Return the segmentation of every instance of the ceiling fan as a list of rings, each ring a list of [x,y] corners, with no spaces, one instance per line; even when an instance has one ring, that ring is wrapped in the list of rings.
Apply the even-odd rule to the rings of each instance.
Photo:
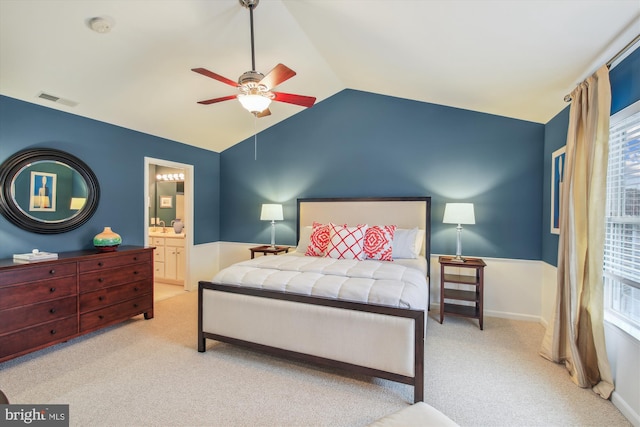
[[[257,117],[263,117],[271,114],[269,107],[271,101],[278,101],[307,107],[311,107],[315,102],[315,97],[284,93],[272,91],[276,86],[296,75],[295,71],[282,64],[278,65],[265,75],[255,70],[255,62],[253,16],[253,10],[258,6],[259,0],[238,0],[242,6],[249,9],[250,15],[251,41],[252,69],[242,74],[236,82],[203,68],[192,68],[193,71],[239,89],[237,94],[200,101],[199,104],[207,105],[237,98],[242,105],[246,109]]]

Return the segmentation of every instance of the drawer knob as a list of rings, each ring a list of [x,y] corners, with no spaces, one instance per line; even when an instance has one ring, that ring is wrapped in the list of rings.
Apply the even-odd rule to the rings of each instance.
[[[134,275],[137,275],[138,273],[138,271],[134,271]]]
[[[54,329],[52,329],[50,332],[51,335],[54,335],[58,332]]]
[[[55,287],[51,287],[50,290],[51,294],[52,293],[56,291],[56,288]]]
[[[134,287],[134,291],[137,291],[135,292],[139,291],[139,289],[136,285],[136,287]]]
[[[138,308],[138,304],[136,303],[134,303],[133,306],[134,308]]]
[[[52,275],[55,274],[56,270],[55,272],[55,269],[51,269],[49,273]]]
[[[98,266],[102,267],[103,266],[103,262],[98,262]]]
[[[102,283],[103,282],[103,278],[98,278],[98,282]]]
[[[101,321],[102,319],[103,321],[104,317],[103,315],[99,315],[98,317]]]
[[[104,300],[104,296],[99,296],[98,299],[99,301],[103,301]]]
[[[52,314],[54,314],[56,311],[56,309],[54,308],[52,308],[48,311]]]
[[[133,260],[136,261],[138,260],[138,257],[136,256],[134,256]]]

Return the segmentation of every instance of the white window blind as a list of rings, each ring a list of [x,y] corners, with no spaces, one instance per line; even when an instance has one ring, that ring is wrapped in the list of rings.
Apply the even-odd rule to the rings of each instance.
[[[625,324],[623,328],[637,337],[640,336],[640,101],[612,117],[610,129],[608,174],[607,179],[607,210],[604,258],[605,307],[609,315],[613,315],[617,320],[616,325],[621,321]]]

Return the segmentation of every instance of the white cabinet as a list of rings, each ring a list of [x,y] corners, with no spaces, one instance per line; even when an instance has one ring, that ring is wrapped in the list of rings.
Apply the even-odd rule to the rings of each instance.
[[[165,237],[151,237],[152,245],[156,248],[154,252],[154,264],[155,280],[161,282],[169,283],[173,284],[184,285],[184,275],[186,262],[184,253],[185,241],[184,237],[174,237],[169,236]]]

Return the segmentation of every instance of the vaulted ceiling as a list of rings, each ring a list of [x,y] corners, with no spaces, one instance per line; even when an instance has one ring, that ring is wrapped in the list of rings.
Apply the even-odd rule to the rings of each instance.
[[[616,53],[640,31],[640,0],[262,0],[254,12],[256,69],[265,74],[279,62],[295,70],[298,74],[278,87],[278,91],[315,96],[319,102],[347,88],[546,123],[566,105],[562,99],[575,85]],[[256,119],[235,100],[204,106],[195,101],[235,94],[234,88],[190,71],[193,67],[204,67],[234,81],[251,67],[249,11],[236,0],[0,0],[0,94],[219,152],[305,109],[294,105],[273,102],[270,116]],[[87,21],[94,17],[104,17],[114,22],[110,33],[92,32]],[[37,97],[43,92],[78,104],[72,107]]]

